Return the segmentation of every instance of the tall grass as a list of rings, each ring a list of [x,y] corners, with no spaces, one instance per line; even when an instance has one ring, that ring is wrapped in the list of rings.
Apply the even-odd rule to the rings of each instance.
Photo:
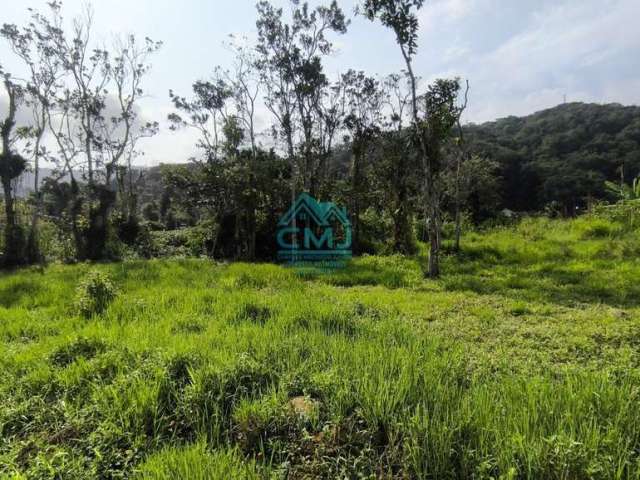
[[[217,265],[201,260],[167,260],[104,265],[49,266],[44,272],[25,270],[0,277],[0,476],[10,478],[172,478],[195,479],[240,478],[439,478],[624,479],[640,476],[640,433],[638,353],[640,343],[639,262],[630,242],[638,235],[611,222],[580,219],[572,222],[528,220],[515,227],[466,236],[462,255],[445,257],[445,276],[436,282],[422,280],[421,258],[366,257],[331,275],[308,275],[270,265]],[[100,313],[85,319],[75,307],[75,288],[95,269],[110,278],[118,292]]]

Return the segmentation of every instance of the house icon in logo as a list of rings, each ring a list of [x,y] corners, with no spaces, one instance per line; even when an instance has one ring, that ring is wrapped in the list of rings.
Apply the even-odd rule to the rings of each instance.
[[[278,244],[278,258],[282,261],[290,262],[309,261],[345,260],[351,257],[351,225],[345,208],[339,208],[334,202],[319,202],[307,193],[301,193],[292,206],[281,218],[278,224],[277,240]]]

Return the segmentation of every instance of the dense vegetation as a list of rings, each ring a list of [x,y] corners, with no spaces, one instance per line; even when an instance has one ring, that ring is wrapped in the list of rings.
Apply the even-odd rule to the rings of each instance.
[[[616,199],[618,195],[606,186],[606,181],[627,184],[640,174],[640,107],[573,103],[559,106],[524,117],[512,117],[477,125],[468,125],[463,128],[475,152],[495,162],[495,168],[489,172],[493,179],[475,184],[471,189],[465,207],[472,220],[478,223],[498,219],[504,209],[522,213],[541,213],[564,216],[572,216],[599,201],[604,202]],[[169,219],[155,228],[172,230],[176,225],[193,226],[198,221],[185,206],[182,196],[164,183],[162,173],[177,167],[167,166],[150,168],[140,186],[144,218],[152,222],[165,218],[169,209]],[[362,179],[377,198],[384,198],[373,173],[384,168],[383,163],[374,163],[373,171]],[[333,160],[339,171],[348,172],[350,156],[339,147]],[[392,214],[387,204],[370,199],[375,206],[372,211],[383,212],[378,221],[384,222]],[[382,242],[388,231],[377,235],[369,229],[365,240]]]
[[[500,202],[502,207],[518,211],[550,211],[564,215],[574,215],[577,208],[581,210],[598,200],[610,200],[609,193],[605,187],[605,180],[621,183],[628,183],[640,174],[640,107],[573,103],[563,105],[521,118],[511,117],[480,125],[470,125],[467,129],[476,150],[499,162],[502,188]]]
[[[336,1],[314,7],[291,0],[289,13],[258,0],[255,42],[231,44],[237,62],[228,69],[216,67],[210,79],[195,79],[190,92],[168,92],[173,111],[164,119],[143,120],[139,102],[159,42],[131,35],[98,47],[93,38],[90,7],[67,29],[60,2],[53,0],[43,13],[32,9],[26,26],[2,25],[0,35],[24,66],[24,75],[0,70],[10,107],[1,120],[0,183],[2,187],[0,301],[0,477],[18,479],[150,478],[155,479],[379,478],[392,479],[627,479],[640,477],[640,355],[640,112],[636,106],[567,104],[522,118],[512,117],[481,125],[461,125],[472,86],[456,77],[423,84],[415,70],[421,0],[362,0],[356,13],[393,33],[405,70],[382,77],[351,70],[330,79],[322,67],[338,36],[347,34],[350,22]],[[277,221],[301,192],[348,208],[356,257],[340,270],[287,268],[264,262],[274,260]],[[141,139],[159,134],[162,120],[173,130],[188,129],[197,132],[197,154],[188,163],[143,170],[135,167]],[[270,113],[268,132],[258,132],[255,119],[260,106]],[[18,183],[28,175],[34,186],[28,196],[19,195]],[[33,123],[18,125],[19,109],[29,111]]]
[[[332,54],[334,37],[347,34],[350,20],[335,2],[314,8],[292,1],[290,15],[263,0],[257,3],[257,39],[252,43],[231,43],[237,61],[228,70],[215,66],[212,78],[194,80],[191,92],[168,92],[173,109],[166,120],[171,130],[190,129],[196,132],[198,153],[189,164],[145,171],[134,168],[140,139],[160,133],[160,120],[142,121],[139,104],[154,56],[162,43],[130,35],[98,49],[92,36],[93,17],[89,8],[66,30],[61,2],[49,2],[46,12],[31,10],[31,21],[23,26],[3,24],[0,35],[26,67],[24,77],[0,70],[10,107],[1,125],[0,178],[4,192],[0,247],[3,266],[160,256],[175,253],[250,261],[274,259],[276,222],[300,191],[347,207],[353,227],[353,252],[416,254],[416,240],[429,240],[428,276],[438,277],[442,238],[452,232],[457,249],[462,228],[488,221],[501,221],[505,210],[572,216],[599,200],[615,200],[640,172],[639,147],[640,116],[636,107],[569,104],[519,119],[509,118],[487,124],[462,126],[470,85],[457,78],[439,79],[425,86],[412,66],[418,46],[418,10],[424,2],[379,0],[364,0],[358,13],[394,32],[406,70],[381,77],[350,70],[331,80],[323,70],[323,61]],[[271,115],[268,133],[256,130],[256,110],[262,105]],[[17,184],[28,173],[34,185],[28,198],[19,198]],[[33,122],[22,125],[15,120],[18,109],[30,111]],[[276,148],[267,150],[261,140],[267,134]],[[618,183],[618,193],[606,187],[606,181]]]
[[[639,229],[603,217],[572,220],[526,220],[513,227],[466,235],[462,255],[443,258],[447,274],[437,281],[424,281],[419,258],[367,256],[331,275],[299,277],[294,271],[275,266],[242,264],[220,265],[198,259],[139,261],[105,265],[50,266],[1,276],[0,287],[0,475],[15,478],[225,478],[592,478],[597,479],[634,478],[640,473],[638,342],[640,332]]]

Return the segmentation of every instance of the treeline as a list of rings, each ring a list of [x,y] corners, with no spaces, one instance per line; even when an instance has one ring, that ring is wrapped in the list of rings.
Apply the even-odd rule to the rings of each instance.
[[[467,125],[462,128],[476,157],[463,163],[473,181],[464,184],[464,199],[462,206],[467,221],[476,224],[499,221],[505,209],[518,213],[572,216],[585,211],[593,201],[615,201],[620,193],[610,185],[630,184],[640,173],[640,107],[573,103],[559,106],[521,118],[511,117],[479,125]],[[413,251],[417,234],[422,234],[422,213],[419,209],[419,183],[416,176],[402,180],[402,161],[415,163],[410,145],[401,143],[399,133],[388,132],[376,136],[366,157],[358,183],[361,200],[359,248],[361,252]],[[197,195],[171,184],[173,178],[195,176],[201,167],[194,165],[187,166],[165,165],[149,170],[141,188],[144,218],[155,231],[197,226],[200,222]],[[336,179],[323,194],[357,210],[348,182],[353,174],[352,145],[348,142],[337,146],[329,159],[331,175]],[[290,203],[286,180],[277,187],[265,185],[262,195],[266,200],[261,212],[284,212]],[[235,254],[225,246],[242,244],[233,238],[235,221],[232,208],[222,215],[221,242],[216,242],[215,257],[231,257]],[[270,258],[274,248],[273,241],[276,219],[271,215],[260,215],[264,220],[257,228],[259,258]],[[444,229],[446,234],[455,234],[455,203],[449,196],[444,206]],[[281,167],[270,172],[288,179],[290,174],[285,160],[275,156],[270,160]],[[278,197],[270,197],[268,191],[279,187],[283,193]]]
[[[640,173],[640,107],[614,104],[604,105],[577,103],[568,103],[521,118],[511,117],[480,125],[468,125],[465,129],[475,152],[493,159],[499,164],[500,184],[500,207],[523,212],[546,212],[569,216],[588,208],[590,203],[599,200],[611,200],[615,198],[607,187],[605,181],[613,182],[619,185],[630,184]]]
[[[314,8],[292,1],[287,13],[264,0],[257,3],[257,42],[231,42],[237,62],[229,69],[214,66],[212,78],[195,80],[190,92],[168,92],[175,111],[167,117],[171,130],[190,129],[197,132],[198,155],[188,164],[145,171],[133,168],[140,138],[158,134],[160,119],[142,122],[138,109],[151,59],[161,44],[128,36],[108,48],[94,49],[91,36],[92,16],[90,9],[66,32],[59,3],[51,2],[47,13],[32,12],[32,21],[26,26],[4,25],[0,32],[31,73],[27,81],[20,81],[3,71],[4,85],[14,106],[2,124],[3,150],[0,160],[6,222],[3,233],[3,257],[6,267],[55,257],[69,261],[120,258],[126,255],[151,256],[177,253],[249,260],[273,258],[277,220],[301,191],[346,206],[353,224],[354,252],[416,253],[417,238],[429,242],[429,262],[424,271],[437,277],[443,237],[450,235],[457,251],[462,226],[494,217],[504,208],[532,211],[553,207],[565,215],[605,193],[601,184],[615,174],[614,147],[625,152],[622,181],[637,172],[637,136],[616,114],[581,121],[582,113],[569,114],[560,108],[561,120],[546,112],[524,119],[506,119],[488,125],[463,127],[460,120],[467,106],[469,84],[454,77],[424,85],[412,67],[418,44],[418,10],[424,2],[412,0],[366,0],[357,13],[394,31],[405,70],[382,77],[351,70],[331,80],[322,68],[337,36],[347,35],[349,21],[336,2]],[[15,201],[15,181],[29,167],[34,173],[33,195],[26,201]],[[598,150],[588,161],[593,188],[583,186],[582,150]],[[567,173],[563,185],[573,185],[573,195],[559,195],[554,166]],[[256,113],[263,105],[271,115],[268,132],[257,130]],[[17,106],[33,111],[33,125],[15,125]],[[40,187],[38,171],[44,161],[57,167]],[[610,164],[607,168],[595,163],[606,156]],[[636,142],[620,142],[620,134]],[[569,124],[579,134],[566,133]],[[55,142],[42,142],[45,134]]]

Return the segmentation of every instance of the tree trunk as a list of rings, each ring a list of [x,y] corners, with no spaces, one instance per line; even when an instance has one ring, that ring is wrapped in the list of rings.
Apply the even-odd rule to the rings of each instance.
[[[395,252],[405,255],[411,255],[416,252],[415,243],[410,218],[410,212],[408,206],[408,201],[406,188],[402,187],[398,190],[395,201],[395,205],[393,211],[394,231],[393,248]]]
[[[435,187],[435,183],[432,171],[427,163],[425,171],[425,189],[426,215],[428,238],[430,245],[428,268],[428,276],[431,278],[437,278],[440,274],[439,262],[440,242],[441,244],[439,217],[439,203]]]
[[[428,268],[428,276],[431,278],[437,278],[440,274],[439,263],[440,239],[438,217],[435,208],[431,207],[429,210],[428,227],[428,231],[430,246]]]
[[[2,153],[0,153],[0,166],[1,180],[4,196],[5,214],[6,218],[5,237],[5,249],[3,261],[4,266],[12,267],[23,263],[23,242],[22,233],[17,223],[12,186],[11,182],[24,171],[25,165],[22,158],[11,153],[11,133],[15,125],[15,117],[17,109],[16,98],[18,94],[15,86],[11,84],[7,76],[3,82],[9,98],[9,108],[7,117],[0,125],[0,131],[2,139]]]
[[[455,219],[455,238],[454,249],[457,253],[460,249],[461,226],[461,210],[459,202],[456,202]]]
[[[5,248],[3,260],[3,265],[7,267],[13,267],[24,263],[22,248],[23,241],[20,229],[17,223],[11,181],[11,179],[4,177],[2,180],[4,199],[6,223],[4,235],[5,237]]]
[[[72,232],[76,249],[76,260],[82,261],[86,259],[86,253],[82,236],[78,224],[78,217],[80,213],[81,204],[81,200],[79,196],[79,187],[71,172],[71,193],[72,191],[70,211]]]
[[[361,252],[360,245],[360,192],[359,188],[360,180],[360,155],[357,151],[352,154],[352,163],[351,186],[353,202],[352,203],[351,221],[352,227],[352,249],[355,254],[359,254]]]
[[[411,100],[413,123],[413,127],[418,140],[423,168],[425,177],[425,199],[429,213],[429,224],[428,228],[430,245],[430,252],[428,266],[428,276],[432,278],[437,278],[440,272],[439,267],[439,256],[440,236],[438,219],[439,215],[439,209],[438,200],[434,188],[434,166],[432,157],[433,151],[429,151],[425,135],[424,126],[421,127],[418,109],[417,80],[413,71],[411,53],[405,49],[405,45],[398,36],[398,41],[406,65],[411,87]]]
[[[33,264],[38,263],[43,263],[44,259],[40,249],[38,233],[38,227],[39,219],[42,207],[42,196],[40,191],[39,178],[40,171],[39,170],[40,145],[44,131],[44,127],[39,127],[34,148],[34,188],[35,204],[32,216],[27,247],[27,254],[29,263]],[[40,119],[41,125],[45,125],[46,119],[44,109]]]

